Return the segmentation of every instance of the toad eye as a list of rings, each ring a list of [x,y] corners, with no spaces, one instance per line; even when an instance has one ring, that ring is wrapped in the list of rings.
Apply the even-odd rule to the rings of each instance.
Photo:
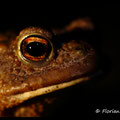
[[[44,64],[49,62],[52,59],[53,55],[53,45],[51,41],[49,39],[45,38],[38,34],[34,33],[32,34],[30,34],[20,37],[18,43],[18,48],[17,53],[18,51],[18,56],[20,59],[21,60],[26,63],[29,64],[39,66],[37,67],[44,65]]]
[[[43,60],[48,57],[50,53],[52,48],[51,47],[48,41],[44,39],[37,36],[31,36],[22,41],[21,46],[21,51],[24,57],[30,60],[35,61],[39,61]]]

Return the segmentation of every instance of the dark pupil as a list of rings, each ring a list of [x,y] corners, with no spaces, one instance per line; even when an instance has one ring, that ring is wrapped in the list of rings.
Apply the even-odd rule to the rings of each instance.
[[[45,53],[46,49],[45,45],[39,42],[33,42],[29,43],[26,47],[26,52],[30,54],[28,55],[35,56],[33,57],[41,56]]]

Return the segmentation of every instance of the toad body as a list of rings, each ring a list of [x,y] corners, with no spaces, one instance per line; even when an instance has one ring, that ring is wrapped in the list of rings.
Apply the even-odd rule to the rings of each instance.
[[[3,33],[5,34],[0,34],[0,92],[0,116],[7,116],[5,112],[7,109],[11,109],[12,107],[17,106],[32,98],[46,94],[61,89],[74,85],[86,80],[90,80],[90,73],[95,69],[96,63],[96,54],[93,48],[87,43],[83,41],[79,40],[75,40],[59,39],[59,35],[75,30],[76,28],[85,29],[92,29],[92,24],[88,20],[84,19],[79,19],[74,21],[63,29],[55,29],[51,32],[43,28],[39,27],[30,27],[26,28],[20,32],[17,36],[13,33],[9,32]],[[39,116],[39,114],[34,111],[30,112],[36,107],[33,104],[31,109],[29,109],[24,107],[20,108],[17,112],[14,112],[13,116]],[[38,112],[43,112],[41,107]],[[39,103],[37,103],[37,107],[42,105]],[[24,112],[27,110],[27,113]]]

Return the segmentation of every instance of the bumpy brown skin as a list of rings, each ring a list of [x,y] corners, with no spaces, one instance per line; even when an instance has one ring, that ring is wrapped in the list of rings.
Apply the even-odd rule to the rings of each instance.
[[[36,89],[45,87],[73,80],[74,79],[81,77],[86,74],[94,70],[96,63],[96,54],[94,50],[91,46],[86,43],[82,41],[74,41],[74,40],[67,42],[65,41],[63,45],[59,48],[55,48],[55,55],[51,62],[45,66],[41,67],[35,67],[28,65],[23,62],[19,60],[16,54],[18,38],[13,35],[6,44],[1,44],[0,47],[1,48],[0,53],[0,100],[1,98],[0,105],[0,109],[3,110],[7,107],[7,105],[5,106],[6,102],[7,104],[6,98],[9,96],[30,91],[36,90]],[[22,35],[28,33],[36,32],[37,31],[42,33],[40,34],[44,34],[52,40],[52,34],[45,30],[44,29],[31,27],[26,29],[19,33]],[[21,115],[26,112],[23,112],[28,109],[21,108],[23,110],[19,110],[18,114],[16,111],[15,116],[27,116],[27,115]],[[35,113],[33,107],[37,106],[35,104],[28,107],[29,111],[31,107],[33,109],[33,111],[30,112],[31,116],[38,116],[40,116]],[[15,105],[12,102],[11,105]],[[28,117],[29,115],[30,117],[29,113],[28,113]],[[55,41],[57,44],[56,40]]]

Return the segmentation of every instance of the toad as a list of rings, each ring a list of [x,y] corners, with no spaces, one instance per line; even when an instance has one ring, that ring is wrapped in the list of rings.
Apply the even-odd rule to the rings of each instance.
[[[38,96],[41,96],[45,94],[48,94],[57,90],[63,89],[77,84],[90,79],[91,74],[94,70],[96,66],[96,53],[94,49],[88,43],[84,42],[86,41],[63,38],[57,37],[63,34],[73,31],[77,29],[85,30],[89,30],[93,29],[93,24],[87,19],[77,19],[68,25],[63,28],[59,29],[53,29],[50,31],[46,29],[39,27],[29,27],[24,29],[17,35],[12,32],[7,32],[3,34],[0,34],[0,116],[11,116],[17,117],[28,116],[32,117],[35,116],[41,116],[44,111],[44,105],[41,103],[47,104],[51,104],[55,100],[45,98],[42,102],[40,101],[26,106],[21,104]],[[9,115],[5,112],[9,110]],[[13,108],[19,106],[19,107],[14,109]],[[11,114],[11,109],[13,110]]]

